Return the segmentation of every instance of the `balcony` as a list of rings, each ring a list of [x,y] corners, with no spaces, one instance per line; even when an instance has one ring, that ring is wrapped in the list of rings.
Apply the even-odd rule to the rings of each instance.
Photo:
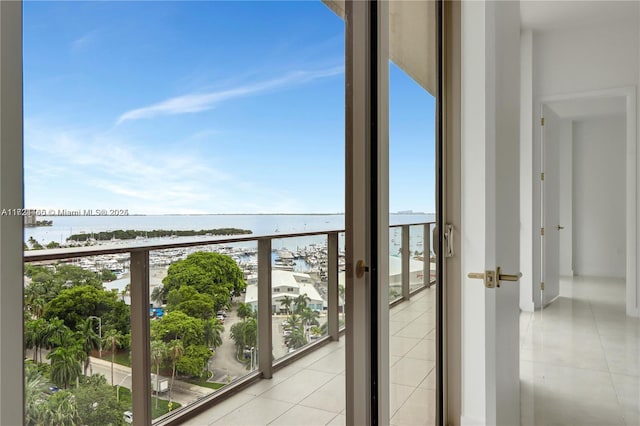
[[[146,242],[24,252],[25,263],[38,264],[115,258],[129,263],[131,310],[130,366],[117,364],[110,383],[118,388],[131,388],[132,411],[142,424],[216,424],[299,424],[301,417],[309,424],[344,424],[345,353],[343,320],[350,310],[340,294],[343,288],[342,229],[290,234],[175,240],[150,244]],[[221,343],[206,366],[210,381],[196,382],[174,378],[170,398],[150,377],[153,372],[163,376],[160,366],[151,362],[154,350],[150,344],[154,319],[150,319],[150,286],[155,279],[153,269],[159,258],[174,262],[186,253],[197,251],[248,253],[255,257],[238,259],[252,281],[251,269],[257,273],[254,285],[233,299],[234,308],[241,302],[254,303],[257,345],[243,348],[231,342],[230,327],[246,320],[232,310],[228,311]],[[391,405],[392,424],[434,424],[434,330],[435,320],[433,283],[435,262],[423,262],[420,258],[431,252],[431,222],[390,226],[390,305]],[[273,248],[309,244],[320,267],[312,282],[318,296],[306,297],[317,322],[301,323],[302,342],[293,345],[287,336],[297,329],[288,325],[294,317],[295,304],[283,306],[282,292],[295,291],[295,284],[279,285],[283,270],[290,279],[294,274],[302,293],[307,279],[303,274],[287,271],[293,262],[285,250]],[[107,355],[100,359],[94,356],[91,360],[93,370],[108,374],[110,363]],[[179,409],[158,415],[153,406],[168,399],[180,405]],[[219,388],[207,385],[215,382]]]

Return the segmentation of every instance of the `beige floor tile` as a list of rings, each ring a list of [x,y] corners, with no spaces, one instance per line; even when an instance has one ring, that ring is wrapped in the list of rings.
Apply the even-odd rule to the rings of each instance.
[[[416,389],[403,405],[398,409],[391,419],[391,424],[398,426],[404,426],[421,425],[430,426],[435,424],[435,406],[433,403],[435,399],[434,391],[425,389]]]
[[[345,408],[345,376],[337,376],[324,385],[299,402],[299,405],[316,408],[335,413],[341,413]]]
[[[398,409],[404,404],[411,395],[415,389],[413,386],[407,386],[391,383],[390,386],[390,415],[393,416]]]
[[[418,344],[421,339],[411,338],[392,336],[390,339],[390,356],[404,356],[412,349]]]
[[[328,424],[327,422],[327,426],[346,426],[346,416],[342,414],[337,414]]]
[[[391,367],[390,378],[391,383],[409,386],[416,387],[423,381],[436,363],[433,361],[409,358],[404,358]]]
[[[543,363],[530,363],[521,360],[521,393],[522,421],[524,425],[619,425],[624,424],[614,387],[609,373],[583,369],[555,366]]]
[[[278,384],[261,394],[261,397],[266,398],[293,403],[298,403],[312,393],[334,378],[337,375],[318,371],[306,369],[300,372]]]
[[[640,425],[640,377],[616,374],[611,374],[612,378],[619,402],[622,408],[622,413],[626,424],[635,426]]]
[[[218,419],[226,415],[244,405],[250,403],[254,396],[247,394],[240,393],[219,403],[205,412],[200,414],[193,418],[181,424],[192,426],[201,426],[210,425]]]
[[[273,426],[324,426],[336,416],[336,413],[329,412],[318,409],[296,405],[277,418],[268,425]]]
[[[328,354],[322,358],[307,366],[308,369],[326,372],[336,374],[338,374],[345,370],[345,352],[342,348],[341,350],[334,351]]]
[[[292,408],[294,404],[281,401],[272,400],[260,397],[257,397],[244,404],[239,408],[222,417],[212,424],[216,426],[258,426],[267,425],[288,410]]]
[[[422,340],[418,342],[414,348],[409,351],[404,357],[411,358],[427,360],[435,360],[435,340],[422,339]]]

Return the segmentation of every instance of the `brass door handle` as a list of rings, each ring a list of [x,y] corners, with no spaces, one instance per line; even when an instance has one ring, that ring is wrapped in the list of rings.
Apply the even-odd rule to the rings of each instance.
[[[486,288],[491,288],[500,287],[500,281],[509,281],[516,282],[520,279],[522,275],[521,273],[513,274],[503,274],[500,267],[497,267],[495,271],[488,270],[483,273],[469,273],[467,278],[474,279],[482,279]]]
[[[564,227],[559,225],[558,224],[557,229],[558,231],[564,229]]]

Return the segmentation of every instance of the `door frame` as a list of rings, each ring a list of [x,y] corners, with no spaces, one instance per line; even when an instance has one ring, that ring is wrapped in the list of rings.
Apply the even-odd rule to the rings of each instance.
[[[626,267],[625,276],[626,298],[626,312],[628,316],[640,317],[640,309],[638,298],[637,267],[637,219],[638,205],[637,184],[638,157],[637,124],[636,88],[631,86],[617,88],[596,90],[540,97],[536,103],[536,109],[541,115],[543,106],[557,102],[573,100],[619,97],[625,98],[626,104],[626,230]],[[540,196],[538,192],[536,202],[541,203]],[[539,265],[542,260],[538,259]],[[543,246],[540,253],[543,253]]]

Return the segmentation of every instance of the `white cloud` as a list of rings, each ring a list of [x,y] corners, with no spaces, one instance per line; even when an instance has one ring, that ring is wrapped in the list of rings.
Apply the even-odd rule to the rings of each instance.
[[[25,132],[28,140],[25,190],[27,205],[33,208],[73,209],[106,208],[129,209],[129,213],[158,214],[176,214],[257,212],[264,213],[297,212],[304,204],[285,189],[270,186],[269,182],[251,182],[235,168],[230,172],[212,167],[201,154],[194,153],[147,149],[109,135],[75,131],[58,131],[42,127],[37,127],[27,120]]]
[[[271,90],[288,87],[292,85],[303,84],[314,80],[338,75],[344,72],[344,67],[335,67],[322,70],[312,71],[296,71],[279,78],[225,90],[198,94],[191,94],[175,97],[144,107],[125,112],[117,119],[117,124],[127,121],[166,115],[173,115],[198,112],[210,109],[222,101],[259,94]]]

